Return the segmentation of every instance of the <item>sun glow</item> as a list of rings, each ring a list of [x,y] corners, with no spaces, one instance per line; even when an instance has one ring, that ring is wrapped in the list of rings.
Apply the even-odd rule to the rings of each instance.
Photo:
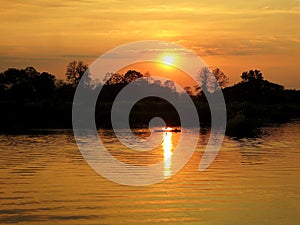
[[[164,64],[168,65],[172,65],[174,61],[174,57],[170,55],[166,55],[163,59]]]

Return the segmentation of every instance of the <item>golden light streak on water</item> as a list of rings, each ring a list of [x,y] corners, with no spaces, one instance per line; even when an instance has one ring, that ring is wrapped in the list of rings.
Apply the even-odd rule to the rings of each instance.
[[[170,177],[172,173],[171,167],[172,163],[172,157],[173,153],[172,151],[173,147],[172,136],[172,132],[164,132],[163,135],[164,135],[163,139],[162,146],[164,153],[164,176],[166,177]]]

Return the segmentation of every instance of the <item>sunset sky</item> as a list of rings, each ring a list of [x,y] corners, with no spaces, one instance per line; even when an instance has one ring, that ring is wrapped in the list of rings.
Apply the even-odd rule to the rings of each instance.
[[[12,1],[0,0],[1,4],[0,15],[0,27],[1,31],[0,42],[0,70],[2,71],[10,67],[22,68],[31,65],[41,71],[47,71],[63,79],[66,66],[71,60],[81,60],[90,63],[110,49],[129,42],[153,39],[173,42],[191,50],[197,54],[211,67],[218,67],[229,76],[231,83],[237,82],[242,71],[253,69],[260,69],[268,80],[285,85],[288,88],[295,88],[300,89],[300,71],[298,67],[300,63],[300,0],[260,0],[256,1],[216,0],[187,1],[137,0],[126,1],[112,0],[54,0],[50,1],[38,0],[34,1],[16,0]]]

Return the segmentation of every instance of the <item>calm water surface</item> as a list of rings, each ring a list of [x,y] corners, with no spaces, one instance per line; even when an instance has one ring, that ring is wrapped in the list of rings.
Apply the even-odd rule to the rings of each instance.
[[[201,133],[198,148],[189,162],[179,173],[162,183],[154,185],[142,187],[123,186],[107,180],[99,175],[91,169],[82,157],[75,143],[72,131],[64,130],[17,135],[0,135],[0,169],[1,173],[0,182],[0,224],[159,224],[242,225],[264,224],[281,225],[299,225],[300,217],[300,121],[279,126],[264,128],[265,135],[261,138],[239,140],[226,137],[221,150],[213,164],[204,173],[197,170],[209,134]],[[112,135],[110,131],[100,129],[99,134],[112,154],[120,160],[137,164],[146,162],[153,163],[160,160],[164,160],[164,176],[169,177],[172,162],[171,158],[173,146],[177,143],[180,133],[171,133],[164,137],[164,141],[160,147],[149,154],[143,156],[124,150]]]

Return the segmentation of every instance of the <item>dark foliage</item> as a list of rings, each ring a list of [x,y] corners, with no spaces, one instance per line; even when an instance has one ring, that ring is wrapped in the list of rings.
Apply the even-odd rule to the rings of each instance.
[[[38,72],[33,66],[22,69],[10,68],[0,74],[0,118],[1,122],[0,129],[51,128],[72,128],[72,107],[74,94],[77,86],[84,73],[89,71],[87,65],[82,62],[73,61],[67,67],[66,77],[68,82],[57,80],[54,75],[44,72]],[[193,100],[198,111],[201,125],[210,126],[210,110],[206,98],[201,89],[206,88],[213,88],[218,91],[222,87],[227,107],[228,121],[227,134],[235,136],[251,136],[259,134],[259,127],[271,123],[278,123],[285,122],[300,115],[300,91],[294,90],[287,90],[281,85],[264,80],[262,73],[258,70],[252,70],[242,73],[241,82],[231,87],[224,88],[229,79],[217,68],[213,73],[217,77],[218,87],[208,82],[208,75],[202,71],[201,77],[203,84],[196,96],[192,88],[186,86],[185,90]],[[153,80],[149,83],[148,77],[137,71],[131,70],[124,74],[108,74],[103,85],[99,84],[95,85],[89,90],[92,92],[102,88],[98,98],[95,115],[97,127],[111,127],[110,116],[112,105],[116,97],[127,84],[134,82],[138,85],[146,84],[159,93],[164,93],[180,100],[181,94],[176,92],[175,84],[171,81],[162,82],[158,80]],[[131,111],[130,118],[131,127],[145,127],[154,116],[162,117],[169,126],[179,126],[180,122],[177,112],[171,104],[164,100],[154,97],[149,97],[136,103]],[[90,89],[90,79],[86,75],[84,85]],[[213,90],[207,94],[214,94]]]
[[[86,72],[88,71],[88,65],[81,61],[72,61],[67,65],[66,74],[66,78],[68,82],[75,87],[77,86],[85,73]],[[88,84],[90,79],[86,78],[85,79],[83,83],[86,84]],[[89,76],[85,76],[87,77]]]

